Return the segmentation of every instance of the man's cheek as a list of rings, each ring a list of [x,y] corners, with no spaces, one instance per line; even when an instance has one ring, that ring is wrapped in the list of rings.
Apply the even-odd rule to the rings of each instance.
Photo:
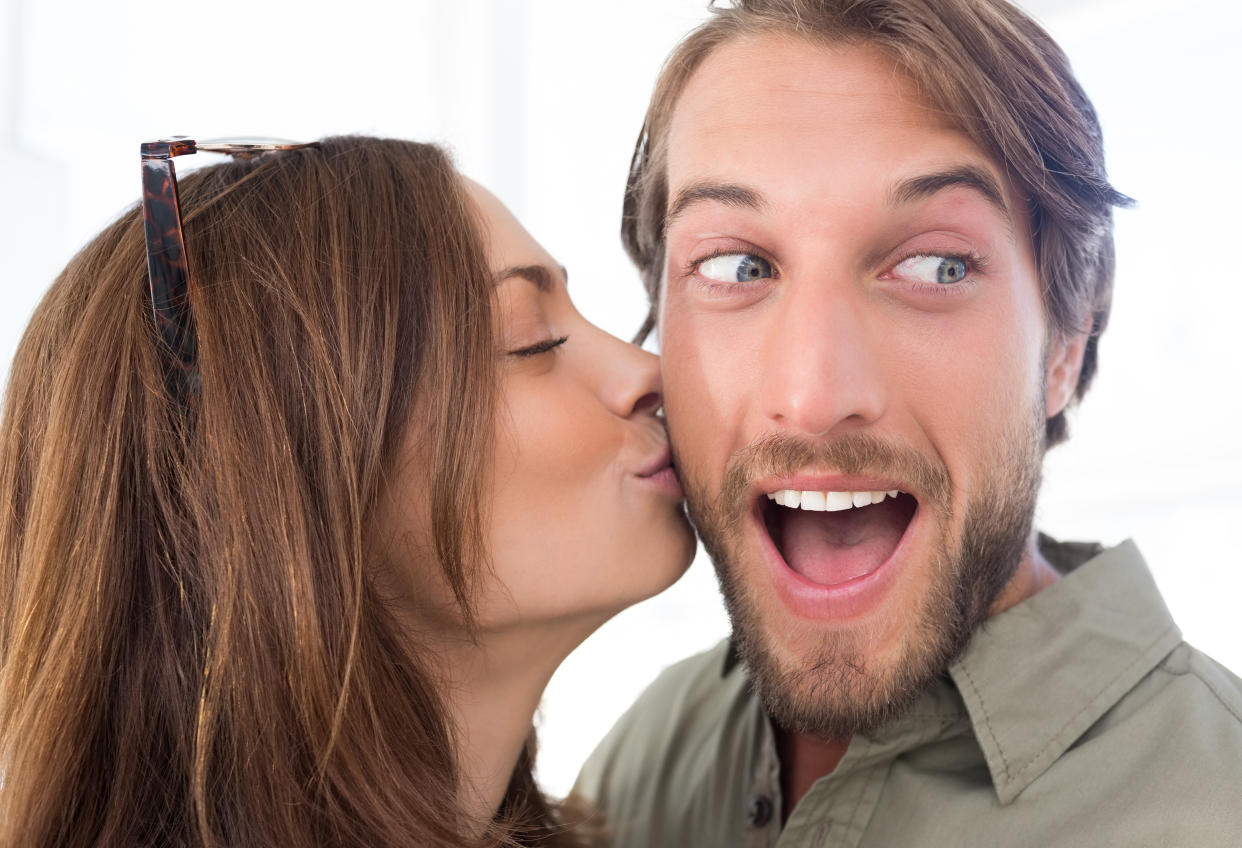
[[[707,320],[678,320],[669,323],[662,348],[665,392],[668,403],[685,409],[694,416],[727,428],[739,415],[746,402],[755,365],[754,357],[746,355],[747,348],[735,332],[729,332],[724,322]]]
[[[665,411],[671,439],[683,477],[689,475],[697,485],[713,487],[723,473],[723,463],[717,456],[720,452],[725,399],[718,392],[710,358],[704,356],[695,334],[684,324],[674,326],[687,332],[665,333],[662,350]]]

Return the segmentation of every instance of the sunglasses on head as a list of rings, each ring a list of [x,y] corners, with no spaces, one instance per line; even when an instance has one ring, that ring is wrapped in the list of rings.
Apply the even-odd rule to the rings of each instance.
[[[173,158],[202,151],[227,154],[240,158],[250,158],[272,151],[291,150],[311,146],[316,142],[300,143],[262,139],[215,139],[200,141],[178,136],[141,144],[142,176],[143,184],[142,201],[152,312],[156,328],[166,346],[168,357],[166,382],[173,397],[183,403],[197,379],[195,372],[196,340],[189,312],[188,294],[190,273],[187,262]]]

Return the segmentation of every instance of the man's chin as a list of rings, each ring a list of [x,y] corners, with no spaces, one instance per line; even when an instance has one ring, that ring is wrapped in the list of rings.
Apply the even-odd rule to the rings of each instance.
[[[730,608],[737,651],[747,667],[756,692],[774,723],[787,730],[828,738],[845,738],[870,731],[899,716],[943,671],[965,644],[956,626],[944,626],[953,615],[944,603],[931,602],[904,618],[904,627],[889,633],[893,618],[828,631],[790,622],[772,608],[766,616],[756,610]]]
[[[845,738],[870,731],[899,715],[938,677],[966,641],[950,588],[955,580],[946,571],[951,560],[931,552],[944,550],[943,527],[923,525],[916,551],[906,550],[891,569],[896,578],[876,599],[846,618],[805,614],[782,593],[771,573],[770,553],[739,532],[730,539],[725,549],[706,533],[703,540],[716,568],[732,626],[735,645],[767,714],[782,729],[827,738]],[[755,566],[745,571],[734,566],[740,562]]]

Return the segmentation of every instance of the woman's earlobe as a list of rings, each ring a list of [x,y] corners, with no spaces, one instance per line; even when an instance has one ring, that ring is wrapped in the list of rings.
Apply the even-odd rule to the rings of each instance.
[[[1088,334],[1083,331],[1069,336],[1058,336],[1050,342],[1045,363],[1045,397],[1046,417],[1051,418],[1063,411],[1068,405],[1076,390],[1083,360]]]

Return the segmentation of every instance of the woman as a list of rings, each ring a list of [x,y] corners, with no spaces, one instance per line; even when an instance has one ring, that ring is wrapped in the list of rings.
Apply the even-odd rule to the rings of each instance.
[[[490,194],[460,177],[435,147],[391,140],[335,138],[202,169],[180,182],[180,204],[191,285],[181,331],[195,341],[173,352],[166,318],[153,319],[142,215],[133,208],[93,240],[59,276],[30,323],[11,372],[0,439],[0,790],[0,846],[422,846],[575,843],[560,814],[543,801],[531,778],[531,717],[558,662],[610,615],[674,582],[693,553],[661,422],[656,358],[595,329],[572,309],[561,269]]]

